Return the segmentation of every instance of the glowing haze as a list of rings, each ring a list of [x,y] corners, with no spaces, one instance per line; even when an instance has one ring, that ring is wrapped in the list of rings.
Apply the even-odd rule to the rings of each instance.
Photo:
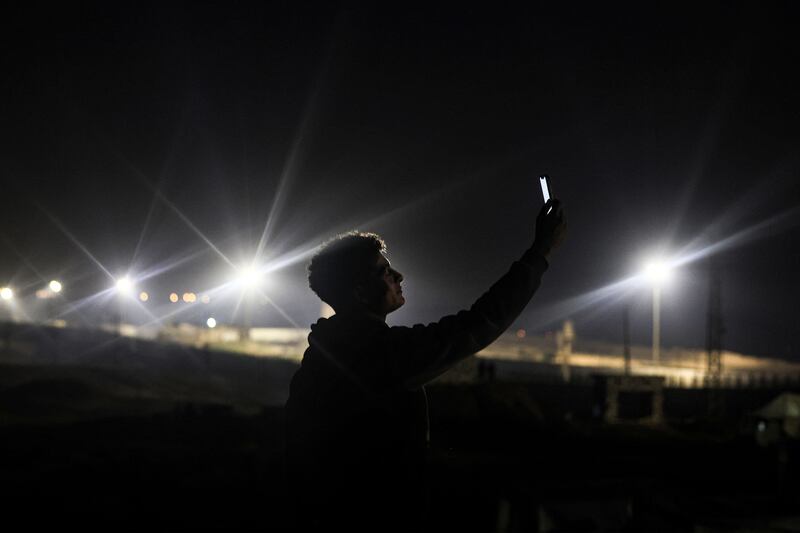
[[[704,345],[709,257],[721,261],[726,349],[787,358],[800,357],[797,341],[800,257],[797,131],[800,85],[793,69],[800,45],[794,34],[795,7],[697,7],[691,17],[665,6],[655,8],[524,6],[474,12],[430,6],[422,13],[331,2],[307,9],[289,4],[165,5],[133,17],[123,5],[95,5],[96,16],[86,18],[66,5],[41,12],[23,5],[9,17],[3,138],[4,207],[0,215],[0,309],[27,309],[33,294],[57,279],[64,289],[52,302],[66,320],[91,325],[118,311],[123,292],[126,319],[143,325],[187,321],[200,325],[235,323],[306,327],[319,316],[319,303],[306,287],[305,264],[320,244],[335,233],[354,229],[376,231],[388,240],[390,260],[404,275],[405,306],[389,318],[393,324],[424,322],[471,304],[532,242],[535,217],[543,200],[537,176],[548,173],[553,196],[564,200],[570,229],[563,247],[553,255],[541,289],[516,326],[537,335],[572,317],[578,336],[620,340],[622,307],[630,306],[633,342],[649,343],[652,292],[642,276],[643,253],[668,261],[671,280],[661,290],[662,345]]]

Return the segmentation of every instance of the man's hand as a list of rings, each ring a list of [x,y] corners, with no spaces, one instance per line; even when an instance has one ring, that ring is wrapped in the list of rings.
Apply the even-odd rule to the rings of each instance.
[[[566,231],[566,221],[560,200],[556,199],[550,199],[545,203],[537,217],[533,249],[544,257],[547,258],[554,249],[558,247],[563,239]]]

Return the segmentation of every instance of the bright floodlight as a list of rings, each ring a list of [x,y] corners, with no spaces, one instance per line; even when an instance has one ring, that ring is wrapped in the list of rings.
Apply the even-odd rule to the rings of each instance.
[[[116,287],[117,291],[123,294],[126,294],[130,292],[133,286],[132,282],[128,276],[124,276],[116,281]]]
[[[13,299],[14,295],[12,289],[8,287],[4,287],[0,289],[0,298],[2,298],[2,300],[8,301],[12,299]]]
[[[262,275],[255,267],[249,266],[239,270],[237,277],[237,282],[241,287],[250,289],[257,288],[262,282]]]
[[[645,265],[644,274],[647,279],[652,283],[656,285],[660,285],[668,281],[671,276],[671,269],[669,265],[662,260],[651,260]]]
[[[59,281],[55,280],[51,280],[49,283],[49,287],[52,292],[55,293],[60,293],[62,289],[62,285]]]
[[[213,329],[217,324],[216,320],[212,317],[211,317],[207,319],[206,323],[208,327]]]

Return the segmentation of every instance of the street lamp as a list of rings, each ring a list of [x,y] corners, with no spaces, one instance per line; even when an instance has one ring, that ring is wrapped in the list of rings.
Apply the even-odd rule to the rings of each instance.
[[[36,292],[36,297],[45,300],[44,305],[45,309],[46,321],[54,321],[57,315],[55,311],[56,304],[54,299],[58,298],[63,289],[63,285],[60,281],[53,279],[48,284],[47,288],[38,290]]]
[[[646,263],[644,270],[644,276],[651,284],[653,288],[653,314],[652,359],[656,364],[660,364],[660,304],[661,288],[671,277],[671,267],[668,263],[661,259],[654,259]]]
[[[5,286],[0,289],[0,299],[4,304],[0,309],[0,316],[3,320],[7,314],[9,319],[15,322],[15,315],[14,304],[12,301],[14,298],[14,291],[9,287]],[[3,325],[2,328],[2,335],[1,335],[4,347],[8,347],[10,340],[10,331],[7,326]]]
[[[118,335],[122,335],[124,318],[125,305],[124,300],[133,292],[134,285],[129,276],[126,275],[116,280],[115,285],[116,291],[119,297],[118,301],[117,324],[117,331]]]
[[[252,264],[241,268],[237,271],[235,280],[243,294],[244,302],[244,323],[243,334],[245,338],[249,338],[250,330],[252,323],[252,316],[255,293],[262,287],[264,280],[261,270],[256,265]]]
[[[130,293],[133,287],[133,283],[128,276],[124,276],[117,280],[115,285],[117,292],[123,295],[126,295]]]
[[[261,286],[263,280],[262,275],[256,267],[252,266],[248,266],[240,269],[237,273],[236,280],[239,286],[244,289],[255,289]]]

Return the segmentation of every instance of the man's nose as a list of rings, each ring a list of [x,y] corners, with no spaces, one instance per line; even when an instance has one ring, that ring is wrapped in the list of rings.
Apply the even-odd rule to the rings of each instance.
[[[392,269],[392,272],[395,279],[398,283],[403,281],[404,277],[403,276],[399,271]]]

